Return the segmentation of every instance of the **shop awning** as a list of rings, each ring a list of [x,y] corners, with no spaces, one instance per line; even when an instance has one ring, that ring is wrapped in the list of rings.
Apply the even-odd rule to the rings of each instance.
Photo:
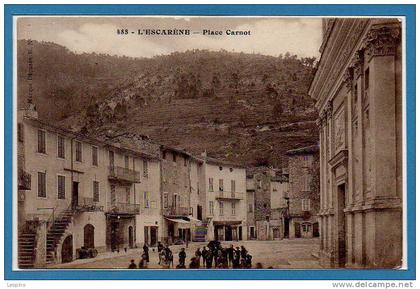
[[[190,222],[183,219],[179,219],[165,218],[168,220],[176,223],[189,224]]]
[[[242,221],[213,221],[213,225],[241,225],[242,223]]]

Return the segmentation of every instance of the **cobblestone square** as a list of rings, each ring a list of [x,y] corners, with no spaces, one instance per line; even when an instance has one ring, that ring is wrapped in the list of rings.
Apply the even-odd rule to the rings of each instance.
[[[231,242],[222,242],[222,247],[227,247],[231,245],[238,246],[244,245],[249,252],[253,257],[253,269],[256,263],[262,263],[264,269],[270,267],[281,269],[296,269],[300,268],[311,269],[321,268],[319,264],[318,260],[315,256],[319,249],[319,241],[316,237],[312,239],[286,239],[278,241],[253,241]],[[90,259],[76,260],[70,263],[60,264],[49,267],[51,268],[66,268],[89,269],[126,269],[131,259],[135,260],[136,264],[138,264],[143,249],[131,249],[126,252],[122,251],[119,253],[106,252],[98,255],[95,259]],[[149,252],[150,256],[150,262],[148,266],[149,269],[164,269],[158,263],[158,256],[156,248],[150,248]],[[201,248],[208,243],[197,242],[190,243],[186,249],[187,257],[186,265],[188,266],[189,262],[195,251],[199,247]],[[174,255],[174,266],[178,265],[178,254],[180,250],[185,245],[175,245],[170,247]]]

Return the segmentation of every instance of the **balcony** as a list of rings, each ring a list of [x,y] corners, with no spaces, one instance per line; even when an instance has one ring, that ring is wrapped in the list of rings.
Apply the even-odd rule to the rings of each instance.
[[[188,216],[189,214],[189,208],[185,207],[169,207],[163,209],[164,213],[164,215],[169,216]]]
[[[216,194],[215,199],[218,200],[243,200],[243,194],[238,192],[220,191]]]
[[[137,171],[117,166],[110,166],[109,169],[109,174],[108,179],[112,181],[118,181],[128,183],[140,183],[140,173]]]
[[[140,212],[140,204],[119,203],[113,203],[115,204],[108,203],[108,213],[117,214],[139,214]]]
[[[76,208],[79,211],[86,212],[103,211],[103,206],[100,205],[99,202],[94,201],[94,199],[92,198],[83,198],[82,197],[81,202],[79,198],[79,203]]]
[[[19,170],[18,179],[18,186],[19,190],[30,190],[31,188],[31,175],[23,170],[21,169]]]

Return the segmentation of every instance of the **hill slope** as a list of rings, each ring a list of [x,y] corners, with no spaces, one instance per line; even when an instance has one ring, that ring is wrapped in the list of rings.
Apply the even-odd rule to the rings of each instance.
[[[251,165],[266,165],[283,166],[285,150],[315,143],[317,135],[314,121],[316,117],[313,102],[306,94],[313,75],[314,59],[300,59],[292,55],[273,57],[255,54],[233,53],[225,51],[214,52],[197,50],[145,59],[89,54],[77,55],[56,44],[35,42],[33,46],[34,78],[34,99],[42,118],[56,121],[91,135],[110,136],[126,132],[146,135],[156,142],[185,149],[197,154],[205,150],[212,156]],[[19,84],[18,96],[21,104],[25,97],[25,77],[27,69],[25,62],[27,44],[21,41],[18,46]]]

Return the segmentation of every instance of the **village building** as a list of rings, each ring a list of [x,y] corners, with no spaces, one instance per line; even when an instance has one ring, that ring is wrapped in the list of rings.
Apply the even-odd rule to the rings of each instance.
[[[271,212],[269,224],[269,240],[277,240],[282,239],[288,236],[288,228],[286,228],[285,223],[288,215],[289,195],[289,186],[288,169],[284,169],[276,173],[276,175],[271,177],[270,184],[270,196]]]
[[[255,182],[252,174],[247,174],[246,183],[246,196],[247,214],[247,218],[246,216],[247,223],[248,239],[251,240],[256,240],[257,238],[257,234],[256,229],[254,212],[255,208]]]
[[[306,147],[300,148],[287,151],[288,159],[288,178],[289,188],[286,201],[287,207],[287,215],[285,219],[286,234],[290,239],[297,238],[306,238],[319,237],[319,226],[318,217],[320,200],[319,195],[318,177],[319,173],[319,149],[318,144]]]
[[[319,112],[321,206],[320,211],[322,237],[320,251],[321,263],[326,266],[354,268],[394,268],[401,265],[402,253],[402,79],[402,56],[401,23],[398,19],[364,18],[323,19],[323,41],[320,50],[322,54],[309,93],[316,101],[316,106]]]
[[[161,151],[162,162],[161,167],[162,208],[164,228],[164,241],[170,244],[191,241],[195,238],[195,228],[201,221],[196,218],[201,218],[201,208],[199,205],[199,183],[198,179],[200,162],[190,154],[183,150],[162,146]]]
[[[93,139],[81,134],[72,132],[38,119],[34,106],[29,103],[29,107],[18,112],[17,138],[18,162],[18,268],[43,267],[47,264],[67,262],[79,257],[80,249],[94,249],[100,252],[108,250],[120,250],[141,245],[150,241],[145,234],[146,228],[151,226],[157,229],[154,237],[157,239],[161,220],[160,209],[160,166],[159,157],[151,155],[107,141]]]
[[[202,211],[203,225],[206,229],[206,241],[215,240],[225,241],[242,240],[246,240],[248,235],[247,229],[246,188],[246,172],[245,167],[232,163],[211,158],[204,154],[201,158],[203,162],[200,169],[200,203],[202,206]]]

